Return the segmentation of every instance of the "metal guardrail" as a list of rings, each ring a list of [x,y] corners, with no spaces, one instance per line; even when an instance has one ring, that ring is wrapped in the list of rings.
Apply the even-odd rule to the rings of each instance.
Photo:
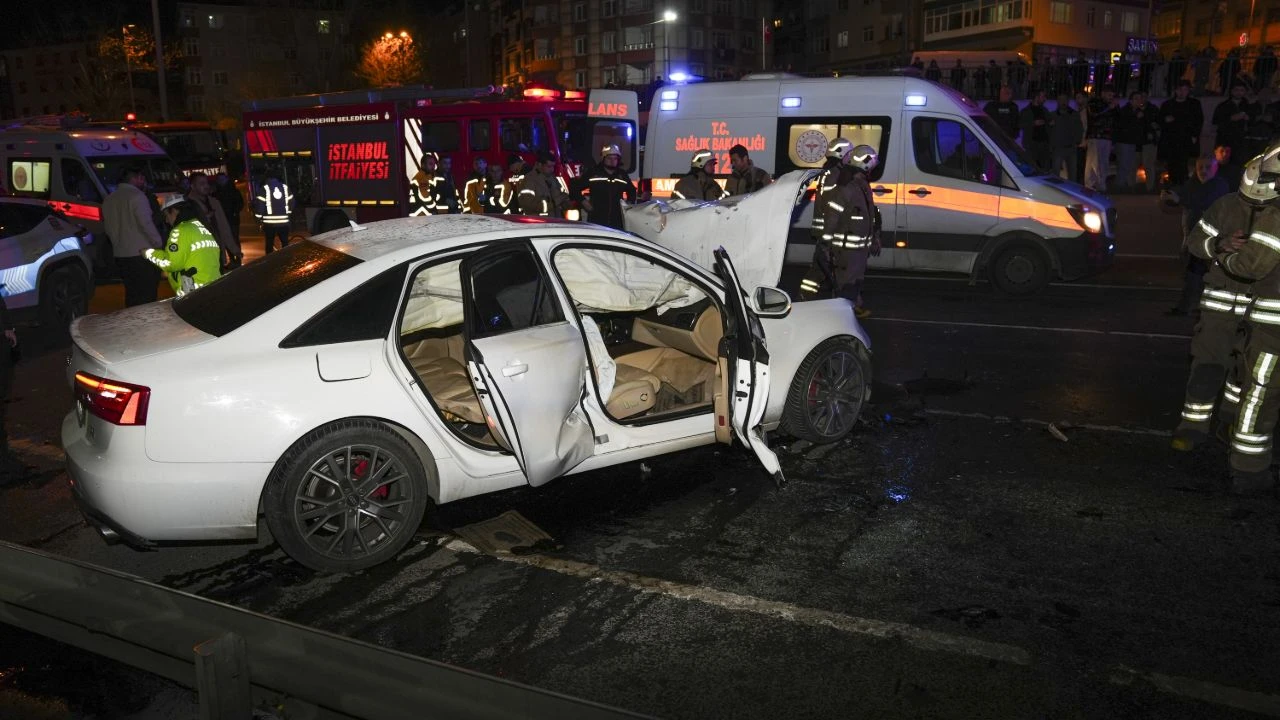
[[[551,719],[609,720],[645,717],[622,710],[538,689],[283,621],[164,587],[125,574],[0,541],[0,621],[162,676],[198,691],[202,720],[249,719],[254,708],[280,708],[290,718],[420,719],[424,717],[474,720]]]

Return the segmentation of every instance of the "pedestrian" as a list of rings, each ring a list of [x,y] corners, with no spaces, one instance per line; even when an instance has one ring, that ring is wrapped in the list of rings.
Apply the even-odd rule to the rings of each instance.
[[[472,172],[464,184],[462,209],[462,213],[483,214],[488,203],[488,194],[489,186],[487,161],[483,156],[478,156],[473,159],[473,168]]]
[[[731,173],[725,189],[729,196],[742,195],[757,191],[768,185],[772,182],[772,178],[768,172],[755,166],[745,146],[738,144],[732,147],[729,152],[731,168]]]
[[[931,59],[925,71],[925,78],[934,82],[941,82],[942,73],[936,59]]]
[[[555,170],[558,159],[548,151],[540,151],[533,169],[524,176],[517,193],[517,201],[520,214],[524,215],[563,218],[569,204],[568,198],[561,188]]]
[[[1224,180],[1217,176],[1217,160],[1208,156],[1197,159],[1194,175],[1175,189],[1162,193],[1161,200],[1164,204],[1182,207],[1182,245],[1180,254],[1185,266],[1182,292],[1178,303],[1165,314],[1173,316],[1187,316],[1201,296],[1209,266],[1208,261],[1190,253],[1188,249],[1192,234],[1204,214],[1217,200],[1230,192]],[[1222,278],[1215,277],[1214,286],[1220,290],[1223,286]]]
[[[0,347],[0,487],[19,482],[33,474],[34,468],[23,463],[13,452],[9,444],[7,429],[7,406],[13,381],[18,343],[16,331],[3,296],[0,296],[0,323],[6,343]]]
[[[241,226],[241,215],[245,205],[244,197],[240,191],[225,172],[219,172],[215,178],[214,195],[222,206],[227,221],[230,226],[234,244],[242,249],[240,242]],[[228,269],[238,267],[242,261],[242,254],[229,264]]]
[[[287,247],[289,240],[290,218],[294,211],[294,198],[289,187],[283,180],[277,171],[271,170],[267,174],[259,194],[255,196],[253,208],[255,217],[261,225],[264,236],[264,254],[269,254],[274,251],[275,238],[279,239],[281,248]]]
[[[610,144],[602,147],[600,161],[575,188],[581,205],[586,209],[588,221],[620,230],[625,230],[622,207],[624,202],[634,203],[637,198],[637,188],[621,166],[622,154],[618,145]]]
[[[1051,159],[1049,170],[1052,174],[1065,174],[1066,179],[1073,182],[1078,182],[1077,165],[1076,158],[1078,149],[1084,144],[1083,129],[1080,113],[1072,108],[1067,91],[1058,93],[1056,109],[1050,114],[1050,135]]]
[[[1084,185],[1101,192],[1106,192],[1115,123],[1119,108],[1119,103],[1112,86],[1103,84],[1100,89],[1099,96],[1089,102],[1086,120],[1086,135],[1087,153],[1084,177]]]
[[[1077,53],[1076,59],[1069,64],[1069,73],[1073,92],[1078,94],[1084,92],[1086,87],[1089,83],[1090,69],[1090,65],[1082,50]]]
[[[967,72],[964,67],[961,59],[957,59],[954,66],[950,71],[950,82],[953,88],[957,91],[963,93],[965,81],[967,76]]]
[[[1137,171],[1140,163],[1145,172],[1145,189],[1149,192],[1155,190],[1158,173],[1155,166],[1156,146],[1160,124],[1157,107],[1148,105],[1144,93],[1136,91],[1130,94],[1128,104],[1118,111],[1115,132],[1115,145],[1118,169],[1118,184],[1122,190],[1139,193],[1144,187],[1139,185]]]
[[[1218,67],[1219,88],[1222,94],[1226,95],[1238,85],[1244,86],[1239,77],[1241,68],[1239,48],[1231,48]]]
[[[878,153],[868,145],[855,146],[847,138],[836,138],[829,143],[824,171],[819,180],[819,190],[811,231],[815,236],[815,252],[812,264],[801,283],[802,294],[814,298],[844,297],[853,304],[857,318],[866,318],[870,313],[862,304],[862,287],[869,256],[878,255],[881,249],[878,214],[869,184],[869,175],[878,163]]]
[[[1230,146],[1224,145],[1216,145],[1213,154],[1218,166],[1218,176],[1222,177],[1230,192],[1238,191],[1244,168],[1237,162]]]
[[[1260,109],[1246,98],[1247,88],[1242,82],[1235,82],[1230,89],[1230,97],[1215,108],[1212,118],[1212,122],[1216,130],[1215,144],[1229,146],[1232,151],[1232,156],[1238,159],[1247,158],[1247,136],[1249,128]]]
[[[155,205],[146,192],[147,179],[139,168],[129,168],[123,171],[121,180],[114,191],[103,201],[102,212],[105,229],[111,243],[116,265],[124,285],[126,308],[152,302],[157,299],[159,277],[154,267],[144,256],[145,250],[161,248],[163,241],[154,221]]]
[[[1198,154],[1200,135],[1205,121],[1199,99],[1190,97],[1191,82],[1184,79],[1178,82],[1172,98],[1164,102],[1158,114],[1161,120],[1158,154],[1168,171],[1170,185],[1177,187],[1187,180],[1188,160]]]
[[[1084,185],[1085,179],[1085,172],[1087,157],[1087,140],[1089,96],[1082,91],[1077,91],[1074,96],[1075,106],[1079,114],[1083,134],[1081,142],[1077,148],[1076,157],[1076,173],[1077,181]]]
[[[1241,494],[1270,493],[1275,487],[1275,476],[1271,467],[1274,431],[1280,411],[1280,374],[1275,369],[1280,356],[1280,210],[1276,204],[1280,196],[1277,180],[1280,176],[1280,143],[1248,162],[1239,193],[1224,197],[1205,213],[1188,247],[1192,253],[1204,259],[1218,262],[1228,277],[1252,284],[1252,299],[1242,306],[1238,299],[1233,308],[1246,307],[1243,362],[1240,366],[1238,389],[1229,385],[1224,395],[1224,408],[1232,401],[1240,403],[1232,430],[1229,460],[1232,493]],[[1211,411],[1212,399],[1196,404],[1201,411]],[[1206,304],[1211,299],[1206,278]],[[1190,401],[1184,411],[1193,409]]]
[[[714,179],[714,175],[717,163],[715,155],[709,149],[701,149],[692,155],[690,170],[678,180],[672,192],[672,198],[677,199],[685,199],[707,201],[714,201],[725,197],[726,193]]]
[[[449,212],[449,205],[444,194],[444,175],[439,171],[440,157],[433,151],[424,151],[421,157],[419,169],[410,180],[410,193],[411,205],[416,207],[411,211],[410,216],[446,214]]]
[[[1021,61],[1017,62],[1011,60],[1007,61],[1006,76],[1006,82],[1012,89],[1015,97],[1023,97],[1027,95],[1028,66]]]
[[[987,87],[987,76],[985,67],[979,63],[974,69],[973,78],[973,91],[972,95],[974,99],[981,99],[986,97]]]
[[[1020,124],[1022,132],[1023,143],[1036,167],[1044,172],[1051,168],[1053,154],[1051,134],[1053,120],[1052,115],[1045,106],[1045,92],[1037,91],[1026,108],[1020,113]]]
[[[181,297],[219,278],[221,274],[221,248],[213,233],[202,223],[200,209],[190,201],[180,197],[173,197],[165,203],[163,210],[166,222],[171,226],[165,247],[146,251],[146,258],[164,273],[176,296]]]
[[[201,221],[205,228],[212,232],[220,247],[223,254],[222,267],[239,266],[243,260],[240,246],[232,234],[231,227],[220,201],[213,195],[213,187],[207,174],[195,171],[191,176],[191,188],[185,197],[195,205],[199,213]]]
[[[990,90],[990,96],[995,98],[1000,96],[1003,85],[1003,76],[1001,68],[994,59],[990,59],[988,63],[987,72],[987,80]]]
[[[991,117],[995,122],[1012,140],[1016,141],[1020,131],[1019,110],[1016,103],[1012,102],[1012,90],[1007,86],[1000,86],[998,90],[998,100],[989,101],[983,108],[985,114]]]

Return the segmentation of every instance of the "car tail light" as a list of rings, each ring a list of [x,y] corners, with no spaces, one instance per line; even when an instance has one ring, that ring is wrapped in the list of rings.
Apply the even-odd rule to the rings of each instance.
[[[146,424],[150,393],[150,388],[102,378],[78,371],[75,375],[75,392],[77,400],[82,403],[88,412],[113,424],[125,426],[141,426]]]

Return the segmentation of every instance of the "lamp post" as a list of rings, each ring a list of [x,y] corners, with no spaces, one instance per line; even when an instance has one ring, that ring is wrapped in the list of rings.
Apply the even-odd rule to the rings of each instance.
[[[669,25],[677,20],[678,16],[676,12],[668,9],[664,11],[662,19],[664,43],[663,42],[664,70],[663,74],[665,78],[669,79],[670,75],[669,56]]]
[[[136,104],[133,79],[131,67],[130,49],[128,32],[130,28],[135,27],[132,23],[122,28],[122,49],[126,62],[126,72],[128,80],[130,107],[130,112],[136,116]]]
[[[168,120],[168,104],[166,82],[166,73],[163,50],[158,0],[152,0],[153,33],[155,40],[155,50],[160,108],[160,120]]]

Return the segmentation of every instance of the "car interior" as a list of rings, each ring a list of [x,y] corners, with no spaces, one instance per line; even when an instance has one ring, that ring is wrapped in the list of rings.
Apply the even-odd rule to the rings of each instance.
[[[693,413],[710,413],[719,378],[717,356],[723,325],[719,306],[684,276],[632,254],[612,250],[573,247],[557,250],[552,262],[581,319],[595,387],[601,405],[614,420],[624,423],[640,423]],[[464,351],[465,334],[459,259],[423,268],[414,276],[399,330],[402,355],[441,416],[459,436],[483,448],[501,447],[487,428],[485,416],[467,372]],[[560,319],[553,298],[538,272],[535,279],[477,264],[474,287],[492,289],[476,299],[478,331],[505,332]]]

